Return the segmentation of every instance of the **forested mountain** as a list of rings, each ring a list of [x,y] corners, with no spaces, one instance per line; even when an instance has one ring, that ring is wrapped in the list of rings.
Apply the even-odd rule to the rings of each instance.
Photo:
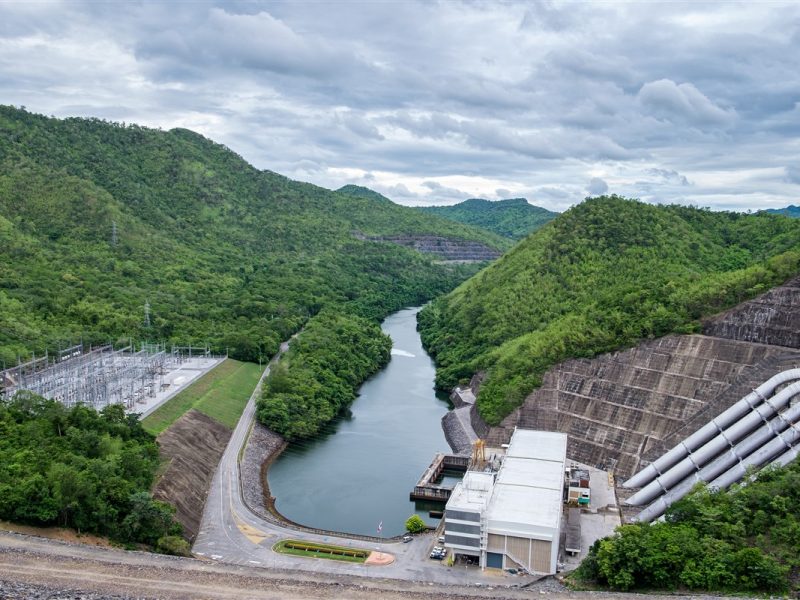
[[[772,214],[780,214],[796,218],[800,218],[800,206],[792,205],[783,208],[777,209],[766,209],[764,212]]]
[[[432,235],[479,242],[498,250],[507,242],[489,233],[392,204],[334,192],[255,169],[232,151],[186,129],[162,131],[92,119],[53,119],[8,106],[0,109],[0,361],[14,365],[18,357],[76,340],[97,343],[124,337],[185,343],[210,342],[215,349],[249,361],[275,352],[277,345],[324,306],[338,306],[343,311],[375,319],[406,305],[418,304],[448,290],[477,269],[473,266],[444,265],[413,250],[364,238],[399,234]],[[150,326],[145,325],[145,303],[150,306]]]
[[[452,206],[443,206],[421,207],[417,209],[426,213],[440,216],[455,221],[484,228],[497,234],[516,240],[520,240],[541,227],[555,218],[559,214],[543,208],[529,204],[525,198],[515,198],[498,201],[490,201],[482,199],[470,199]]]
[[[589,199],[555,219],[451,293],[433,302],[418,316],[423,341],[437,362],[437,384],[446,389],[482,370],[487,373],[478,398],[478,409],[489,424],[496,424],[540,384],[542,375],[551,365],[570,357],[587,357],[635,344],[640,339],[697,330],[699,319],[754,296],[800,271],[800,222],[782,216],[715,212],[679,206],[654,206],[613,196]]]

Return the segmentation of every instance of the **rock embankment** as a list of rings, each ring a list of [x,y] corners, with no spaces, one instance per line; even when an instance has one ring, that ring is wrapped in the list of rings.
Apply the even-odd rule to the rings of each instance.
[[[471,262],[479,262],[495,260],[500,256],[501,252],[479,242],[435,236],[415,235],[375,236],[368,236],[355,231],[354,236],[361,240],[396,244],[411,248],[423,254],[432,254],[446,261]]]
[[[471,453],[472,443],[468,434],[464,429],[456,411],[464,408],[450,411],[442,417],[442,427],[446,440],[454,453],[468,455]]]
[[[153,494],[156,498],[170,503],[176,506],[176,519],[184,527],[184,535],[189,541],[193,541],[198,532],[208,491],[214,474],[232,433],[231,430],[197,410],[193,409],[186,413],[158,437],[161,457],[168,463],[168,467],[154,487]]]
[[[256,421],[248,439],[240,464],[240,471],[244,501],[253,512],[264,519],[271,521],[275,519],[270,515],[267,507],[270,500],[270,495],[266,483],[267,470],[272,461],[282,451],[286,444],[283,437]]]
[[[593,359],[571,359],[557,365],[544,374],[542,386],[525,398],[524,404],[490,432],[489,442],[495,444],[507,442],[515,426],[562,432],[569,434],[567,454],[571,459],[593,465],[602,465],[614,471],[621,478],[627,478],[639,469],[641,461],[651,448],[659,446],[707,406],[706,419],[714,418],[730,398],[738,399],[740,388],[737,383],[755,373],[767,379],[783,368],[773,361],[793,351],[786,348],[700,335],[672,335],[654,340],[648,340],[631,349],[601,355]],[[794,351],[795,359],[800,359],[800,353]]]
[[[790,348],[800,348],[800,277],[796,277],[788,282],[706,321],[702,333],[711,336]]]

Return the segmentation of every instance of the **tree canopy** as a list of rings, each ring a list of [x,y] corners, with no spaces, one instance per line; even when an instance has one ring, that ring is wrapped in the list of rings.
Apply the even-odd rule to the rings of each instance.
[[[796,461],[785,468],[769,468],[760,472],[754,481],[735,486],[729,491],[710,490],[701,486],[669,509],[663,522],[622,525],[614,535],[597,541],[576,573],[576,579],[595,582],[616,589],[684,589],[734,592],[753,591],[770,592],[797,591],[800,571],[800,464]]]
[[[290,440],[312,437],[327,423],[352,404],[359,386],[368,377],[389,361],[392,340],[382,332],[377,324],[363,318],[324,311],[308,322],[267,378],[262,398],[258,402],[258,417],[261,422]]]
[[[174,508],[153,499],[149,492],[159,460],[155,439],[142,428],[137,415],[127,415],[121,405],[111,405],[98,412],[81,404],[71,408],[26,392],[19,392],[14,399],[0,403],[0,519],[40,526],[57,525],[111,537],[117,541],[141,543],[155,547],[163,537],[179,535],[182,528],[173,520]]]
[[[559,214],[537,206],[531,205],[524,197],[504,200],[492,201],[481,199],[472,199],[450,206],[441,206],[419,207],[418,210],[454,221],[476,226],[514,240],[521,240],[554,219]]]

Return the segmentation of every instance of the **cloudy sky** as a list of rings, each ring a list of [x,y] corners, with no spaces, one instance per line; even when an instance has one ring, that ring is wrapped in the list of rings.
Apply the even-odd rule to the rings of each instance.
[[[800,3],[592,2],[577,3],[360,1],[320,2],[0,2],[0,102],[55,116],[92,116],[165,128],[188,127],[227,145],[256,166],[334,189],[349,182],[371,187],[404,204],[446,204],[477,196],[492,199],[522,196],[539,205],[561,211],[588,195],[615,193],[655,202],[692,204],[720,209],[749,210],[800,202]]]

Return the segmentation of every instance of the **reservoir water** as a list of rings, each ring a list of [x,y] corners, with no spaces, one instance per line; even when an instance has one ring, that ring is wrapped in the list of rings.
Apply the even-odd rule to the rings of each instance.
[[[363,384],[348,414],[332,422],[321,436],[311,441],[290,444],[269,469],[268,478],[271,495],[275,497],[277,510],[287,518],[303,525],[340,532],[377,535],[378,524],[382,522],[382,536],[389,537],[403,533],[405,520],[414,512],[430,523],[427,512],[431,507],[416,507],[408,495],[436,452],[450,452],[441,427],[441,418],[449,408],[447,399],[436,395],[434,388],[434,364],[423,349],[416,327],[416,314],[419,308],[398,311],[383,322],[382,328],[393,340],[392,356],[387,366]]]

